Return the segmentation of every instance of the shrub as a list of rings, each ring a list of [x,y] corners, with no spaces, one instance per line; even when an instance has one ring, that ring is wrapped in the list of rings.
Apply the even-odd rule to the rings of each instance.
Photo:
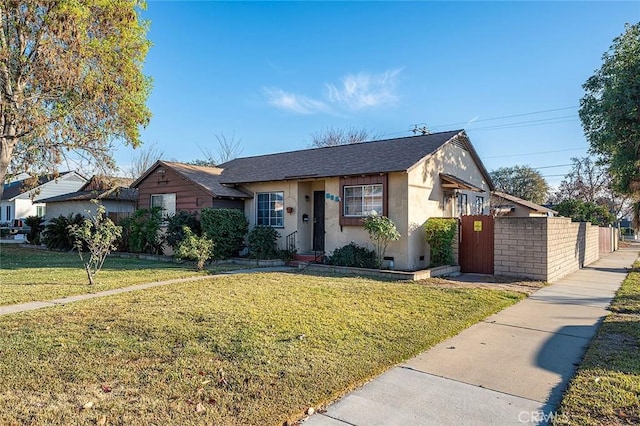
[[[213,257],[214,253],[214,244],[210,239],[205,236],[198,236],[192,232],[188,226],[183,226],[182,233],[184,236],[183,240],[177,245],[175,253],[176,258],[181,259],[196,260],[196,269],[199,271],[203,269],[206,261]]]
[[[369,234],[371,241],[373,241],[376,247],[376,252],[378,260],[378,267],[382,266],[382,262],[387,247],[390,241],[394,241],[399,239],[400,235],[396,228],[396,227],[392,220],[385,216],[370,215],[363,220],[364,224],[364,228]]]
[[[42,237],[43,241],[48,249],[69,251],[74,248],[74,239],[69,230],[70,225],[81,225],[85,218],[80,214],[69,214],[67,217],[61,215],[51,220],[49,224],[46,225]]]
[[[197,212],[178,211],[177,213],[169,218],[167,222],[166,243],[175,250],[185,238],[184,227],[188,227],[191,233],[197,236],[202,234],[200,223],[197,218]]]
[[[139,253],[162,254],[164,249],[162,247],[164,239],[160,232],[160,230],[163,220],[161,207],[153,207],[150,209],[138,209],[128,218],[122,221],[122,225],[125,229],[124,233],[126,244],[121,244],[121,248],[130,252]]]
[[[424,226],[426,237],[426,241],[430,247],[430,267],[455,264],[453,257],[453,244],[457,228],[457,219],[451,218],[429,218]]]
[[[235,209],[220,209],[206,208],[201,211],[201,225],[203,234],[212,240],[215,246],[214,259],[225,259],[237,255],[243,246],[244,238],[247,233],[248,227],[248,222],[242,211]]]
[[[378,268],[378,257],[376,252],[365,247],[358,246],[356,243],[352,242],[344,246],[333,251],[333,253],[327,258],[327,263],[332,265],[376,269]]]
[[[36,216],[29,216],[25,218],[25,224],[30,227],[29,232],[27,236],[27,239],[30,244],[39,245],[41,240],[41,233],[43,226],[44,219],[40,217]]]
[[[84,265],[90,285],[94,284],[93,278],[101,269],[109,253],[116,248],[115,243],[121,233],[122,229],[120,226],[116,226],[111,220],[105,216],[105,207],[101,205],[97,209],[96,215],[89,218],[85,219],[81,225],[74,224],[69,227],[69,232],[75,240],[75,246]],[[89,253],[89,258],[85,261],[82,250],[86,247]]]
[[[248,235],[249,253],[250,257],[261,260],[262,259],[272,259],[279,258],[280,254],[277,245],[277,240],[281,235],[273,228],[269,226],[255,226]]]

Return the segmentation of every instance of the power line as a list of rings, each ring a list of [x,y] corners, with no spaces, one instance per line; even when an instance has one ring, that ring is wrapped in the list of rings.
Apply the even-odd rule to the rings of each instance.
[[[574,116],[564,116],[560,117],[552,117],[544,119],[536,120],[531,120],[519,122],[511,123],[507,123],[483,127],[473,128],[468,129],[472,131],[484,130],[489,129],[493,130],[498,129],[504,129],[526,127],[531,127],[541,125],[546,125],[577,121],[577,118],[574,118]]]
[[[470,124],[474,122],[480,122],[498,120],[532,115],[565,110],[578,108],[575,106],[571,107],[567,107],[550,109],[532,112],[503,116],[474,120],[473,121],[469,120],[464,122],[451,123],[447,124],[431,126],[429,127],[436,128],[454,126],[461,124]],[[421,124],[426,124],[424,123],[418,123]]]
[[[496,158],[515,157],[529,155],[537,155],[553,153],[562,152],[581,150],[588,149],[585,147],[581,147],[579,148],[571,148],[559,150],[548,151],[544,151],[528,153],[513,154],[494,156],[484,156],[483,159]]]
[[[537,167],[533,167],[533,169],[537,170],[541,169],[554,168],[570,166],[573,164],[562,164],[560,165],[547,166]]]

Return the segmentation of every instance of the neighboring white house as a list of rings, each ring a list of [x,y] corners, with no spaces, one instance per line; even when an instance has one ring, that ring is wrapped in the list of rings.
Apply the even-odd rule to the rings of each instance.
[[[20,179],[14,180],[4,185],[4,189],[0,205],[0,223],[6,223],[18,218],[25,218],[29,216],[37,216],[44,217],[46,213],[46,204],[39,201],[44,199],[77,191],[80,187],[81,188],[88,180],[76,172],[72,171],[60,173],[59,177],[47,176],[43,176],[38,178],[37,186],[29,190],[25,190],[25,184],[29,177],[24,175],[19,175]]]
[[[78,190],[79,191],[39,200],[45,203],[47,207],[46,218],[47,222],[59,216],[65,216],[79,214],[84,216],[95,215],[97,208],[96,202],[105,207],[107,216],[117,223],[122,219],[131,215],[135,210],[138,193],[137,189],[129,188],[129,184],[134,180],[117,177],[94,176]]]

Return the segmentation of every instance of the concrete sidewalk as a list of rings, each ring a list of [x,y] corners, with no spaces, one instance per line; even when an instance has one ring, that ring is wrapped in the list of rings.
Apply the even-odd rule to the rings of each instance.
[[[553,416],[564,391],[573,376],[589,342],[607,313],[607,308],[638,254],[637,248],[613,253],[549,286],[538,291],[528,298],[494,315],[408,361],[393,368],[330,406],[325,412],[311,416],[304,422],[305,426],[386,425],[498,425],[547,424]]]

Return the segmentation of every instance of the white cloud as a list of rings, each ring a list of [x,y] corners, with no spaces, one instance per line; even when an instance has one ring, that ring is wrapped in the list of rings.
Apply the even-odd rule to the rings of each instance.
[[[343,78],[341,86],[337,86],[333,84],[325,84],[328,91],[328,99],[334,103],[340,104],[351,110],[355,110],[393,104],[397,101],[397,97],[395,93],[395,89],[397,77],[401,70],[390,70],[380,74],[372,74],[363,72],[356,74],[350,74]]]
[[[265,88],[264,90],[269,104],[281,109],[286,110],[300,114],[311,114],[319,112],[327,112],[329,109],[325,103],[305,96],[273,88]]]
[[[398,100],[395,91],[397,77],[402,70],[397,69],[387,71],[381,74],[374,74],[363,72],[356,74],[350,74],[344,77],[339,85],[325,83],[326,92],[324,101],[303,95],[285,91],[278,88],[265,88],[264,91],[269,104],[278,108],[299,114],[306,114],[325,113],[339,115],[339,110],[351,112],[369,108],[394,104]]]

